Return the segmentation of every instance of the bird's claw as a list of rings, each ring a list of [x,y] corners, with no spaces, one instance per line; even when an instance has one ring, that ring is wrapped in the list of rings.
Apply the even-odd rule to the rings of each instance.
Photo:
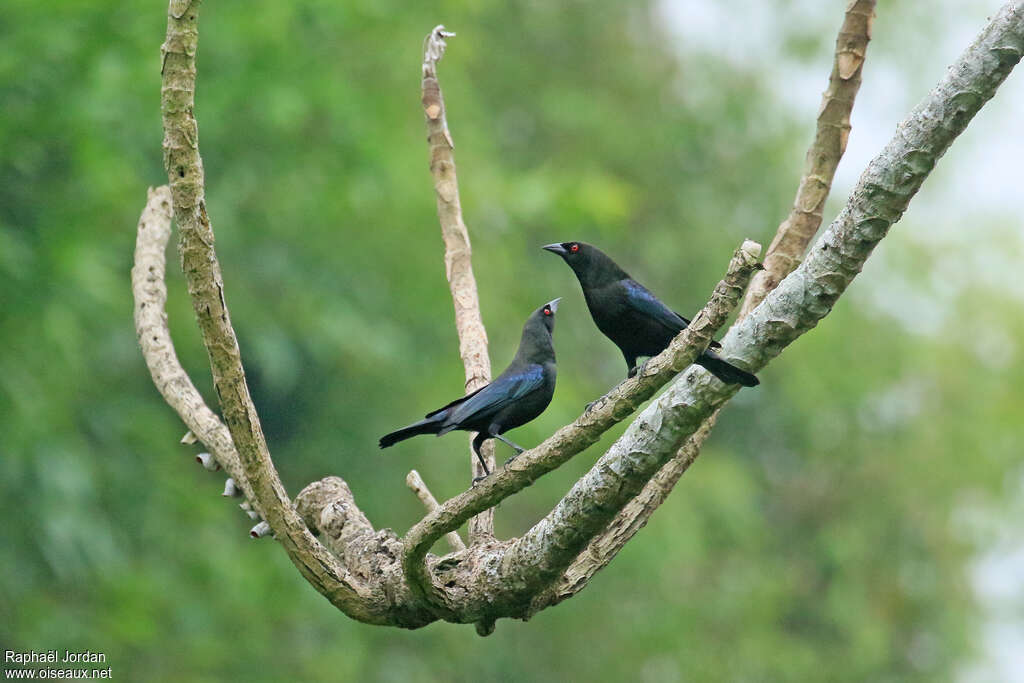
[[[482,481],[488,477],[490,475],[480,475],[482,476],[475,477],[472,479],[471,486],[475,486]]]
[[[584,411],[585,412],[590,412],[597,403],[598,403],[600,399],[597,399],[586,404]]]

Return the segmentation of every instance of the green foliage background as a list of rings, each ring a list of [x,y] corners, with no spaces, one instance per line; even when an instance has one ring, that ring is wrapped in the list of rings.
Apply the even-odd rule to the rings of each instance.
[[[858,281],[827,319],[762,373],[762,386],[733,400],[701,457],[651,523],[582,594],[526,623],[501,621],[494,636],[481,640],[469,628],[438,623],[415,633],[362,625],[346,619],[304,583],[276,545],[247,539],[248,519],[219,494],[223,480],[195,466],[180,423],[156,395],[134,341],[128,280],[136,223],[148,186],[166,182],[160,158],[159,57],[165,11],[130,3],[13,0],[0,27],[0,553],[0,644],[14,649],[90,649],[106,653],[118,680],[439,680],[940,680],[952,677],[977,648],[979,609],[968,582],[969,561],[987,539],[955,521],[965,505],[998,510],[1012,493],[1004,481],[1019,468],[1023,372],[1019,362],[994,362],[971,330],[997,328],[1010,341],[1024,335],[1019,301],[986,284],[962,286],[946,299],[955,330],[943,335],[915,332],[872,304],[881,289]],[[402,479],[415,466],[440,498],[454,495],[468,484],[463,438],[417,439],[381,454],[375,438],[460,393],[462,377],[441,255],[418,90],[421,38],[440,20],[458,32],[441,67],[492,360],[499,369],[512,356],[524,316],[553,296],[565,296],[556,335],[560,373],[554,403],[542,417],[513,434],[521,444],[537,443],[624,375],[618,351],[594,330],[571,272],[537,246],[570,238],[597,242],[682,311],[697,310],[744,236],[768,242],[792,198],[815,113],[783,106],[792,85],[766,78],[761,67],[679,44],[652,4],[603,2],[271,2],[207,3],[201,21],[197,110],[211,211],[231,307],[253,391],[278,468],[293,495],[306,482],[332,473],[345,476],[372,522],[404,532],[422,513]],[[930,296],[943,284],[930,269],[938,253],[914,205],[865,277]],[[614,434],[497,510],[500,534],[518,534],[540,517],[613,439]],[[904,59],[900,36],[914,20],[926,41],[932,26],[901,3],[879,16],[862,98],[888,96],[870,80],[886,61]],[[168,313],[180,356],[206,397],[215,398],[182,278],[173,273]],[[825,78],[844,3],[835,0],[824,24],[793,24],[780,49]],[[943,177],[959,162],[954,149],[917,201],[940,206]],[[915,100],[943,73],[942,57],[918,52],[924,67]],[[1014,220],[993,214],[977,217],[990,234],[1012,233]]]

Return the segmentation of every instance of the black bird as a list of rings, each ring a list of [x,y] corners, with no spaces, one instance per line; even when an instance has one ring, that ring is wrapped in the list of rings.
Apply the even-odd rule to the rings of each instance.
[[[652,357],[663,351],[677,334],[687,327],[690,321],[672,310],[634,279],[598,248],[583,242],[564,242],[547,245],[542,248],[561,256],[574,271],[581,285],[588,308],[599,330],[617,345],[625,358],[629,377],[636,375],[638,357]],[[695,361],[725,383],[755,386],[759,384],[757,377],[731,364],[709,348]],[[717,343],[712,342],[710,346],[720,348]]]
[[[380,448],[386,448],[400,441],[422,434],[442,435],[456,429],[479,432],[472,442],[472,446],[486,474],[490,473],[479,449],[483,442],[492,437],[501,440],[513,448],[518,456],[524,449],[503,436],[504,432],[527,423],[541,414],[551,402],[556,382],[556,363],[552,337],[555,314],[560,298],[548,303],[533,312],[524,325],[520,344],[516,354],[509,366],[489,384],[426,415],[425,419],[383,436],[379,442]]]

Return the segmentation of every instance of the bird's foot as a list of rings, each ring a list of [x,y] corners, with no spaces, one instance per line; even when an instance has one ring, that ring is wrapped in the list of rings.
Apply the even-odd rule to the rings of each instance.
[[[489,474],[488,474],[472,478],[471,486],[474,487],[479,483],[481,482],[489,476]]]
[[[586,412],[590,412],[593,408],[600,400],[601,399],[597,399],[586,404],[584,411],[586,414]]]

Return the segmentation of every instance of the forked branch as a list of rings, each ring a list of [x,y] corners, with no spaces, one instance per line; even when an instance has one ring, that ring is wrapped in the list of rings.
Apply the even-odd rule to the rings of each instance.
[[[733,255],[725,277],[715,289],[709,302],[663,352],[649,361],[637,375],[624,381],[599,400],[571,424],[564,427],[536,447],[527,451],[473,488],[448,501],[413,527],[406,536],[403,564],[413,590],[427,594],[430,583],[424,561],[427,552],[442,535],[457,528],[469,517],[496,505],[502,500],[528,486],[541,476],[555,469],[597,441],[604,432],[627,417],[681,371],[691,365],[696,357],[706,349],[713,336],[737,305],[759,264],[760,245],[747,241]],[[553,580],[547,575],[559,563],[546,561],[541,554],[530,559],[524,556],[539,542],[538,535],[554,540],[548,526],[580,524],[580,518],[549,518],[543,527],[536,527],[522,539],[515,539],[510,550],[518,555],[515,561],[506,565],[510,570],[527,575],[545,565],[540,581]],[[592,527],[602,522],[593,520],[590,524],[564,530],[575,539],[564,547],[540,544],[548,551],[563,556],[572,549],[579,538],[590,538],[599,530]],[[593,501],[588,496],[596,491],[581,490],[578,484],[567,497],[594,512],[593,506],[600,505],[604,511],[617,511],[610,501]],[[591,518],[584,510],[583,517]]]
[[[849,120],[859,86],[874,14],[875,0],[854,0],[848,7],[836,40],[831,76],[819,110],[815,136],[806,156],[804,175],[800,181],[793,208],[788,218],[781,223],[764,259],[765,270],[756,274],[746,294],[739,317],[743,318],[794,268],[820,225],[824,207],[837,166],[845,150],[850,128]],[[558,585],[536,601],[537,610],[577,593],[594,574],[608,564],[624,546],[647,522],[699,454],[717,419],[716,410],[683,445],[675,456],[647,484],[638,496],[630,502],[574,562]]]
[[[759,370],[800,335],[808,331],[825,315],[863,266],[872,249],[899,218],[939,158],[1016,65],[1024,51],[1024,2],[1007,3],[926,99],[901,123],[894,138],[869,166],[855,188],[849,202],[804,261],[750,315],[733,327],[723,340],[723,352],[730,357],[744,359],[749,369]],[[617,456],[630,458],[634,468],[653,473],[662,462],[648,454],[662,446],[667,432],[692,439],[706,419],[730,397],[734,390],[705,380],[700,369],[691,368],[672,384],[659,400],[643,411],[601,461],[610,461]],[[581,557],[580,563],[555,589],[537,599],[539,609],[572,594],[602,560],[603,546],[591,547],[599,559],[593,562]],[[640,496],[633,501],[643,509]],[[635,527],[624,525],[626,534]],[[657,500],[652,489],[649,500]]]
[[[308,581],[348,615],[365,622],[415,628],[437,619],[480,624],[479,632],[488,633],[497,617],[526,617],[577,592],[658,505],[696,452],[675,453],[684,443],[699,444],[709,416],[737,392],[691,364],[739,300],[757,264],[752,244],[738,251],[708,305],[666,351],[648,363],[643,372],[615,388],[585,414],[475,487],[432,511],[401,540],[389,530],[374,530],[342,479],[331,477],[307,486],[292,505],[273,467],[246,384],[236,338],[230,323],[205,200],[196,124],[193,112],[198,1],[172,0],[164,52],[162,104],[165,131],[164,148],[174,214],[180,228],[182,261],[231,441],[176,363],[163,316],[162,240],[166,241],[167,194],[156,190],[140,222],[138,260],[132,284],[143,305],[138,312],[140,341],[158,387],[263,514],[267,525]],[[827,229],[803,262],[722,340],[722,355],[755,372],[824,317],[864,264],[872,249],[901,215],[935,163],[1020,59],[1024,49],[1024,1],[1007,3],[933,91],[900,126],[893,140],[865,171],[842,213]],[[485,541],[440,558],[427,554],[438,539],[579,453],[670,381],[666,391],[639,414],[625,432],[544,519],[519,538],[503,542]],[[439,215],[444,197],[458,199],[437,177]],[[468,257],[468,240],[451,258]],[[441,129],[450,154],[450,137]],[[424,100],[429,125],[432,111]]]
[[[413,469],[408,474],[406,478],[406,484],[423,504],[427,512],[431,513],[437,510],[440,506],[417,470]],[[453,551],[458,551],[465,550],[466,546],[459,535],[457,531],[449,531],[445,537]]]
[[[220,268],[213,246],[214,238],[205,203],[204,173],[198,147],[198,128],[194,114],[195,64],[199,2],[170,2],[166,39],[163,45],[161,105],[164,131],[164,163],[169,178],[174,216],[180,231],[179,248],[186,280],[209,359],[222,413],[245,473],[238,481],[245,481],[258,508],[295,565],[312,584],[340,608],[356,618],[371,619],[345,567],[313,537],[291,504],[272,462],[246,382],[235,332],[231,326]]]

